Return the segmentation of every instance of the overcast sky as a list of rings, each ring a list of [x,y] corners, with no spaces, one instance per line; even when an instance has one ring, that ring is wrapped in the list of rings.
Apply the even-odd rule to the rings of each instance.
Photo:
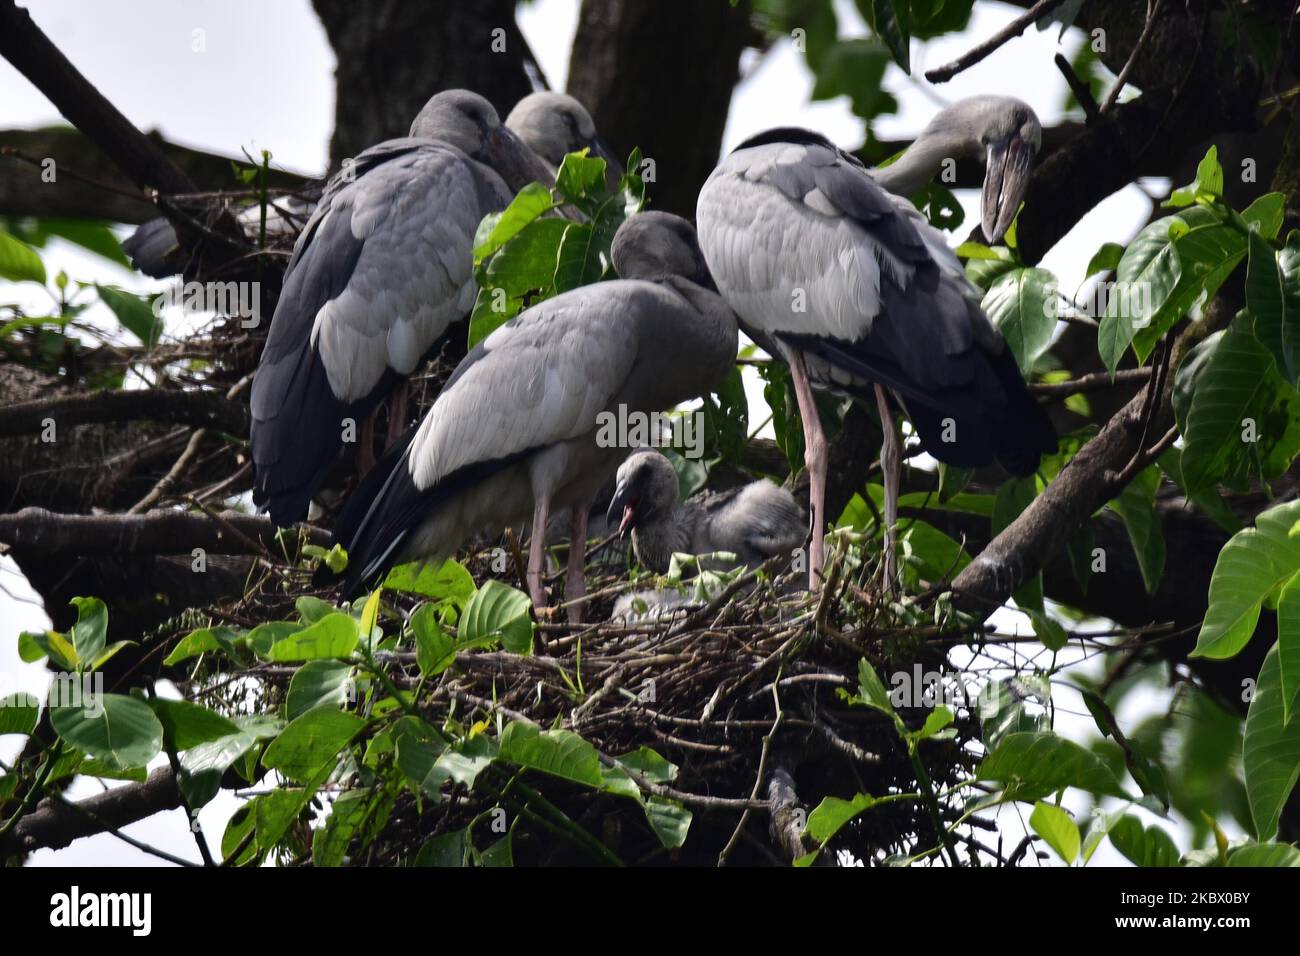
[[[182,144],[231,155],[269,149],[277,165],[314,176],[325,171],[334,107],[334,56],[307,0],[22,0],[38,24],[71,61],[136,125]],[[1024,11],[1000,4],[980,3],[963,37],[912,45],[913,78],[891,65],[883,84],[900,102],[899,114],[878,120],[875,133],[883,139],[915,136],[942,102],[980,93],[1014,94],[1030,103],[1046,126],[1061,118],[1067,90],[1051,59],[1056,51],[1071,56],[1083,40],[1072,30],[1058,43],[1059,27],[1029,31],[947,85],[934,88],[919,78],[926,68],[952,59]],[[788,40],[763,57],[750,56],[742,64],[747,75],[734,94],[723,145],[724,152],[751,134],[773,126],[798,125],[819,130],[844,147],[858,147],[865,137],[862,122],[852,115],[846,99],[811,104],[812,76]],[[1146,219],[1151,206],[1142,191],[1131,186],[1094,209],[1041,263],[1056,272],[1065,291],[1077,287],[1091,254],[1105,241],[1127,242]],[[50,623],[10,559],[0,559],[0,696],[20,690],[43,694],[47,678],[41,665],[24,665],[16,656],[16,635],[22,630],[47,628]],[[519,7],[519,23],[553,88],[564,86],[579,0],[535,0]],[[6,62],[0,59],[0,128],[28,128],[64,123],[55,108]],[[62,269],[75,279],[106,282],[143,292],[162,289],[162,284],[114,266],[55,239],[42,253],[50,276]],[[162,862],[103,834],[58,852],[42,851],[33,856],[33,864],[150,864]],[[128,827],[126,832],[176,855],[198,859],[180,810]],[[199,817],[214,847],[238,800],[224,792]],[[868,32],[851,1],[837,0],[842,37],[861,36]],[[1091,722],[1068,717],[1078,697],[1063,697],[1059,728],[1079,740]],[[6,285],[6,296],[40,309],[43,295],[38,288]],[[965,190],[959,197],[968,215],[961,237],[978,218],[978,193]],[[0,758],[8,762],[21,746],[21,737],[0,737]],[[68,795],[78,799],[100,790],[100,783],[81,779]],[[204,30],[205,52],[193,51],[195,30]],[[1008,615],[999,625],[1014,626],[1016,615]]]

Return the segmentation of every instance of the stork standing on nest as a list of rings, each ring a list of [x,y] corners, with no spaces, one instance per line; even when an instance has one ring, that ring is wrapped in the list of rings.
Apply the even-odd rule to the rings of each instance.
[[[602,425],[671,408],[718,386],[734,364],[737,345],[736,318],[713,288],[691,225],[677,216],[650,211],[631,217],[619,227],[610,252],[620,279],[588,285],[541,302],[495,330],[462,360],[421,424],[375,468],[350,499],[336,527],[335,537],[349,551],[347,594],[373,584],[396,562],[422,559],[437,562],[451,555],[473,532],[516,524],[533,515],[526,579],[535,607],[547,604],[543,580],[547,520],[553,509],[573,509],[566,598],[573,603],[584,595],[584,547],[587,517],[592,498],[627,453],[627,445],[602,438]]]
[[[371,410],[411,374],[449,326],[470,311],[477,291],[471,266],[475,232],[485,214],[503,209],[518,189],[533,181],[550,183],[555,171],[500,119],[489,102],[471,91],[455,90],[434,95],[415,119],[409,137],[391,140],[365,150],[330,182],[296,245],[252,388],[252,451],[255,471],[254,500],[281,526],[300,520],[349,433],[354,441]],[[542,99],[524,98],[513,114],[535,144],[549,152],[593,145],[595,131],[585,110],[571,97],[552,95]],[[399,400],[389,423],[395,437],[406,424]]]
[[[946,108],[893,164],[873,171],[817,133],[797,128],[772,129],[743,142],[714,170],[701,192],[696,210],[701,246],[718,288],[753,338],[768,344],[789,364],[803,425],[811,502],[810,586],[817,587],[822,570],[827,445],[811,389],[828,389],[877,402],[884,438],[881,457],[885,480],[885,587],[895,580],[893,540],[900,463],[890,399],[900,404],[928,453],[942,462],[967,468],[999,462],[1014,475],[1032,474],[1043,454],[1056,450],[1055,429],[1031,395],[1004,339],[980,308],[980,296],[943,238],[905,198],[929,182],[947,159],[979,154],[986,164],[981,223],[990,242],[1000,239],[1016,216],[1041,137],[1040,123],[1026,104],[1007,97],[975,97]]]

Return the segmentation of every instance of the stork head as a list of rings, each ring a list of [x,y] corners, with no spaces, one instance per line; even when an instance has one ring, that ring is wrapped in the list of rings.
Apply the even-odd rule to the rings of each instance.
[[[697,284],[716,291],[716,287],[706,265],[695,230],[687,220],[675,215],[660,211],[641,212],[624,221],[615,235],[611,248],[611,256],[615,270],[622,279],[657,279],[669,276],[681,276]]]
[[[458,89],[438,93],[427,102],[413,122],[410,131],[412,137],[438,140],[457,147],[471,157],[495,169],[510,188],[516,192],[532,181],[550,183],[553,173],[525,143],[501,122],[498,113],[487,99],[468,90]]]
[[[606,514],[607,523],[611,527],[617,526],[619,534],[623,536],[638,526],[669,514],[678,501],[679,491],[678,477],[671,463],[660,453],[650,450],[641,450],[630,455],[618,469],[615,490]]]
[[[927,127],[926,134],[958,136],[968,152],[985,156],[985,170],[981,207],[981,221],[983,232],[990,243],[1001,240],[1014,218],[1025,195],[1033,159],[1041,145],[1041,124],[1033,110],[1023,101],[1011,97],[988,95],[960,100],[939,113]]]
[[[622,167],[598,135],[592,117],[579,101],[568,95],[550,91],[541,91],[530,94],[519,101],[506,118],[506,125],[538,155],[553,167],[559,167],[566,154],[588,148],[591,155],[605,159],[608,169],[615,178],[622,175]]]

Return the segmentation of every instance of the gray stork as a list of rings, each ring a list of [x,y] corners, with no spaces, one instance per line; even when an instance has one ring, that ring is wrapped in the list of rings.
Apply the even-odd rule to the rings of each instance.
[[[719,385],[734,364],[738,339],[736,318],[714,289],[690,224],[667,213],[649,212],[630,217],[618,230],[610,252],[620,279],[585,286],[541,302],[495,330],[462,360],[420,425],[391,450],[354,493],[336,526],[335,537],[349,553],[347,595],[376,582],[395,563],[420,559],[436,562],[449,556],[476,531],[519,523],[533,516],[526,582],[536,607],[547,603],[542,580],[547,519],[553,509],[571,508],[571,540],[566,595],[571,603],[582,598],[585,527],[592,497],[627,453],[627,443],[602,439],[602,425],[671,408]]]
[[[451,324],[469,311],[477,294],[471,265],[474,233],[485,214],[503,209],[515,192],[531,181],[549,182],[553,172],[504,125],[486,99],[468,91],[454,90],[434,95],[415,119],[409,137],[386,141],[366,150],[327,184],[319,204],[297,242],[251,391],[254,502],[282,526],[304,518],[312,496],[348,436],[353,440],[372,409],[414,369]]]
[[[522,98],[507,116],[505,123],[535,153],[554,169],[558,169],[567,154],[588,148],[591,156],[606,160],[607,180],[614,184],[623,174],[622,165],[599,136],[589,113],[575,97],[552,91],[539,91]]]
[[[912,422],[924,449],[939,461],[962,467],[987,466],[996,460],[1015,475],[1032,474],[1042,454],[1056,450],[1055,429],[1028,391],[1007,343],[980,308],[980,297],[943,238],[904,197],[930,181],[946,159],[981,153],[987,160],[981,223],[990,242],[1000,238],[1013,220],[1026,187],[1029,167],[1041,139],[1040,123],[1026,104],[1006,97],[976,97],[944,109],[895,163],[874,172],[815,132],[791,128],[773,129],[745,141],[720,163],[699,193],[697,216],[701,246],[719,289],[752,337],[772,345],[790,367],[804,430],[811,503],[810,585],[816,588],[822,569],[827,445],[813,399],[813,387],[865,398],[873,394],[881,416],[885,483],[885,582],[892,588],[899,454],[889,393]]]
[[[670,461],[656,451],[638,451],[629,456],[618,469],[616,488],[606,516],[608,524],[623,534],[630,532],[634,551],[641,565],[660,574],[667,571],[674,552],[700,555],[723,551],[737,555],[735,564],[754,567],[776,554],[789,554],[805,541],[808,520],[790,492],[765,479],[726,491],[701,493],[679,503],[679,479]]]

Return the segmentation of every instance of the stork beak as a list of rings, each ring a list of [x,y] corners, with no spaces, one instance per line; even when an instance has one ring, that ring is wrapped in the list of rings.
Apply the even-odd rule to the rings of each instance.
[[[982,193],[982,229],[988,242],[992,244],[1002,239],[1017,214],[1027,188],[1035,148],[1015,133],[1005,139],[988,144],[985,176]]]
[[[514,132],[503,124],[496,127],[488,136],[485,150],[488,163],[496,170],[512,191],[517,192],[533,181],[548,186],[553,182],[555,174]]]
[[[612,498],[606,514],[607,526],[613,526],[618,520],[618,532],[621,537],[625,537],[628,532],[635,527],[637,519],[636,509],[637,501],[635,497],[631,496],[625,483],[619,483]]]

